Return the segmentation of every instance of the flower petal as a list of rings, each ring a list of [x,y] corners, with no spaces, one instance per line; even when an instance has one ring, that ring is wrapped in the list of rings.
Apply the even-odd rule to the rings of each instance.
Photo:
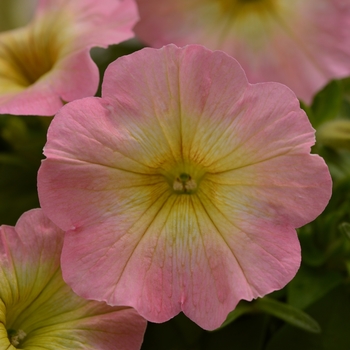
[[[132,309],[124,307],[112,307],[102,303],[84,300],[72,292],[62,279],[60,265],[60,258],[63,240],[63,232],[59,229],[38,209],[30,211],[22,215],[15,227],[5,226],[0,226],[0,255],[1,259],[0,270],[0,278],[1,282],[0,297],[2,303],[0,316],[2,323],[1,333],[9,329],[24,332],[24,338],[21,342],[21,349],[35,349],[39,348],[56,350],[69,348],[80,349],[138,349],[142,341],[144,329],[146,325],[144,320]],[[1,346],[11,346],[7,334],[0,342]]]
[[[65,0],[41,0],[38,4],[36,15],[31,23],[26,27],[0,34],[0,113],[46,115],[54,115],[65,101],[70,101],[95,94],[99,81],[98,69],[92,60],[89,51],[94,46],[100,46],[105,47],[133,37],[132,29],[137,19],[137,10],[134,0],[111,0],[93,1],[78,0],[73,2]]]
[[[244,221],[241,228],[227,219],[223,220],[221,212],[209,205],[208,199],[202,201],[197,198],[185,197],[179,198],[171,197],[165,201],[154,204],[150,210],[142,216],[134,219],[135,224],[127,230],[115,232],[113,228],[125,223],[109,220],[105,223],[88,227],[81,236],[81,230],[67,232],[62,258],[66,281],[80,294],[85,297],[94,297],[116,305],[133,305],[139,313],[154,322],[164,322],[181,311],[206,330],[217,328],[227,316],[228,310],[232,310],[240,299],[250,300],[282,287],[295,275],[300,263],[300,248],[294,228],[268,223],[262,221],[248,225]],[[97,231],[105,233],[103,239],[94,235]],[[79,277],[72,273],[73,268],[80,271]],[[85,282],[95,278],[95,284]],[[266,240],[260,236],[267,235]]]
[[[223,50],[237,59],[244,69],[251,82],[277,81],[286,84],[302,99],[307,103],[311,103],[314,94],[332,79],[347,77],[350,73],[350,19],[350,3],[345,0],[278,0],[270,1],[266,0],[257,2],[198,0],[160,1],[154,0],[137,0],[141,19],[135,27],[136,35],[149,45],[157,48],[170,43],[182,46],[189,44],[201,44],[213,50]]]
[[[41,205],[49,217],[67,232],[62,254],[62,267],[65,280],[80,295],[113,304],[133,306],[142,316],[154,322],[162,322],[182,311],[202,327],[208,329],[217,328],[241,298],[249,300],[283,287],[295,275],[300,263],[300,248],[295,229],[314,219],[324,208],[330,198],[331,182],[327,167],[320,157],[310,154],[310,148],[314,143],[314,131],[294,94],[286,87],[276,83],[249,85],[238,63],[223,52],[212,52],[200,46],[190,45],[182,49],[171,45],[158,50],[147,49],[119,59],[106,70],[101,99],[89,98],[73,102],[63,107],[51,123],[45,148],[46,159],[39,170],[38,187]],[[191,175],[191,187],[185,187]]]
[[[64,0],[39,0],[37,12],[35,20],[42,20],[48,17],[57,18],[60,14],[63,18],[60,20],[63,22],[66,16],[70,26],[69,31],[62,27],[62,35],[74,38],[74,49],[82,49],[87,47],[98,46],[106,47],[112,44],[118,43],[134,36],[132,28],[138,19],[136,2],[133,0],[104,0],[100,1],[88,0],[80,0],[76,1]]]

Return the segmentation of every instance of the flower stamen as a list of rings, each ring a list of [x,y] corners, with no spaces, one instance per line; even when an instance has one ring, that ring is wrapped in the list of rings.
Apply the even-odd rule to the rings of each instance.
[[[28,335],[21,329],[18,330],[18,331],[11,329],[10,329],[6,332],[8,333],[8,337],[10,341],[10,342],[13,346],[17,346],[20,345],[21,341]]]
[[[195,180],[188,174],[184,173],[181,173],[175,180],[173,184],[173,188],[175,192],[187,194],[190,194],[194,192],[197,188],[197,184]]]

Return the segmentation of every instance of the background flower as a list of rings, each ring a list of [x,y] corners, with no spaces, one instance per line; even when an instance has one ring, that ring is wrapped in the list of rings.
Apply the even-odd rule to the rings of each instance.
[[[346,0],[257,0],[253,1],[245,0],[137,0],[141,19],[135,28],[136,35],[150,46],[159,47],[171,43],[181,46],[188,44],[202,44],[211,49],[223,50],[237,59],[244,69],[250,82],[276,81],[286,84],[306,103],[310,103],[315,93],[323,87],[330,79],[343,78],[350,74],[350,2]]]
[[[12,349],[19,348],[24,350],[45,349],[49,350],[68,349],[100,350],[105,349],[118,349],[127,350],[140,348],[146,323],[133,309],[122,307],[112,307],[102,303],[84,300],[72,292],[69,286],[65,284],[61,276],[60,257],[63,241],[63,232],[44,216],[41,210],[37,209],[25,213],[19,220],[15,227],[4,225],[0,227],[0,332],[0,349]]]
[[[170,45],[159,50],[145,49],[117,60],[106,69],[101,98],[87,98],[68,104],[57,114],[49,128],[44,160],[39,171],[38,184],[39,196],[44,212],[63,229],[67,231],[62,256],[63,275],[65,279],[80,296],[108,301],[111,305],[129,305],[135,307],[141,315],[154,322],[163,322],[182,311],[203,328],[210,329],[218,327],[240,299],[250,300],[282,287],[293,278],[300,264],[300,248],[295,229],[314,219],[324,208],[330,196],[331,182],[327,168],[320,157],[309,154],[314,141],[314,131],[294,94],[287,88],[277,83],[249,85],[241,68],[235,60],[222,52],[212,52],[196,45],[180,48]]]
[[[0,31],[12,29],[28,24],[28,23],[32,17],[36,7],[38,0],[1,0],[0,23]]]
[[[91,59],[89,51],[93,46],[100,46],[105,47],[133,37],[132,27],[138,19],[136,6],[133,0],[78,0],[74,1],[64,0],[40,0],[33,20],[25,27],[6,32],[0,33],[0,113],[18,114],[49,115],[55,114],[65,101],[70,101],[87,96],[94,95],[98,87],[99,77],[98,69]]]

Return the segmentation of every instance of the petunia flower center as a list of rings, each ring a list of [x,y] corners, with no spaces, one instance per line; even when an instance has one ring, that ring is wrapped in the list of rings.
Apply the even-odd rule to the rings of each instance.
[[[176,193],[179,193],[190,194],[195,192],[197,188],[197,184],[195,180],[191,177],[191,175],[185,173],[181,173],[178,177],[176,177],[174,181],[173,188]]]
[[[237,15],[238,13],[245,12],[260,12],[273,9],[275,5],[276,0],[218,0],[224,12],[231,11],[235,14]]]
[[[8,337],[10,341],[11,344],[16,347],[17,346],[21,345],[22,340],[23,341],[27,334],[22,330],[21,329],[17,330],[18,331],[11,329],[7,330]]]
[[[192,194],[196,193],[204,176],[206,172],[203,168],[198,165],[194,164],[180,164],[174,165],[169,167],[167,171],[163,173],[172,191],[177,194]]]
[[[45,39],[45,36],[39,41],[28,33],[24,33],[14,32],[13,34],[6,36],[0,37],[0,85],[9,84],[23,87],[27,87],[35,83],[38,79],[51,70],[57,58],[57,53],[55,48],[54,41],[52,37]]]

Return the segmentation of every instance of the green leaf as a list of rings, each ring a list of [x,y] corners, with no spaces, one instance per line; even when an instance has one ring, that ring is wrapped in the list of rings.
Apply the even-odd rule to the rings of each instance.
[[[320,334],[304,332],[297,328],[286,325],[273,335],[265,348],[265,350],[326,350],[350,350],[349,324],[350,304],[350,298],[349,287],[345,285],[341,285],[330,292],[307,309],[308,313],[319,322],[322,329]]]
[[[320,333],[321,329],[318,323],[310,316],[301,310],[292,306],[270,298],[265,297],[261,299],[257,299],[254,305],[257,310],[263,311],[280,319],[294,326],[302,329],[309,332],[316,333]]]
[[[334,271],[328,271],[321,268],[317,269],[302,265],[294,279],[288,284],[287,291],[288,303],[297,308],[304,309],[319,300],[333,289],[341,284],[343,279],[342,275],[338,272]]]
[[[252,304],[244,301],[241,301],[232,312],[229,313],[226,319],[222,325],[218,328],[214,330],[214,332],[222,329],[230,324],[238,318],[244,314],[248,313],[253,311],[254,308],[253,308]]]
[[[342,85],[340,81],[332,81],[322,90],[318,93],[314,99],[313,103],[311,107],[312,113],[310,117],[311,122],[315,128],[322,123],[326,121],[334,119],[339,113],[340,109],[342,105],[342,93],[343,95]]]
[[[336,119],[334,120],[328,121],[322,124],[317,128],[316,137],[317,141],[323,145],[330,147],[334,149],[345,149],[350,150],[350,119]]]

